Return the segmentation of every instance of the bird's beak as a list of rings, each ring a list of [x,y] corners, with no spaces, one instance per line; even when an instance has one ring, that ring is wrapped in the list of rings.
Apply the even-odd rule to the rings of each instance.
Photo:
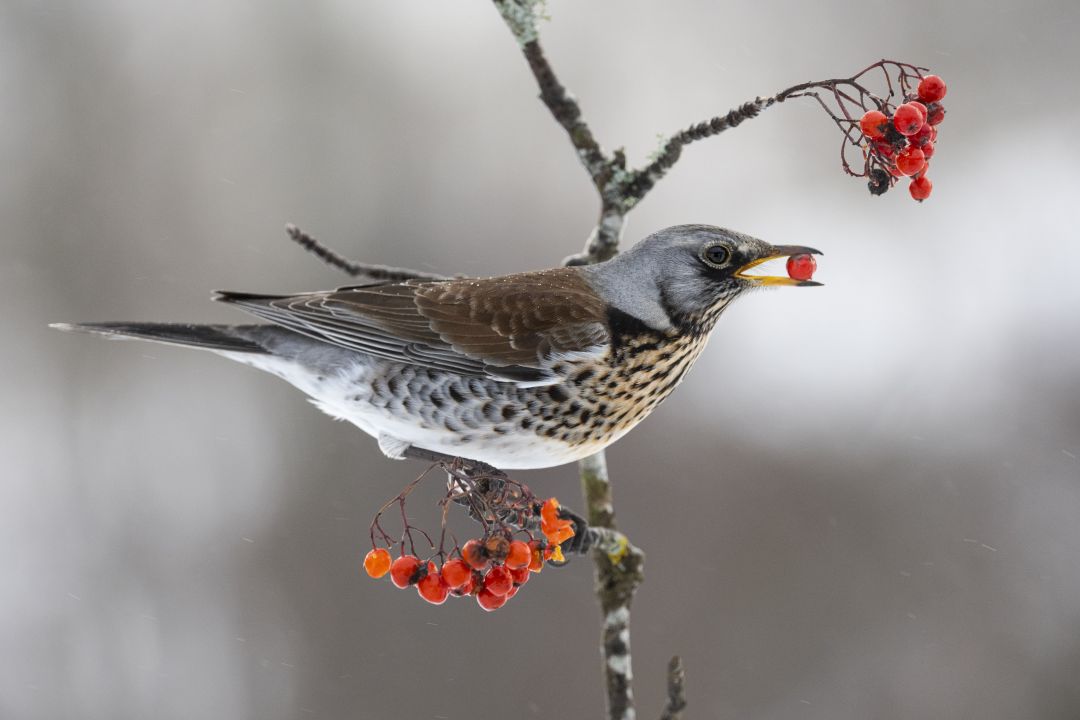
[[[750,281],[760,286],[821,286],[822,283],[810,280],[798,280],[788,277],[751,275],[746,273],[751,269],[770,260],[802,254],[822,255],[821,251],[809,247],[792,245],[772,246],[766,254],[744,265],[735,273],[735,277]]]

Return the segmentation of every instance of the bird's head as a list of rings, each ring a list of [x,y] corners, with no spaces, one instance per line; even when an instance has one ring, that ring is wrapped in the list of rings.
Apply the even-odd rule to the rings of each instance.
[[[758,287],[793,286],[818,286],[822,283],[783,276],[757,275],[754,268],[769,260],[802,254],[822,254],[814,248],[791,245],[775,246],[738,232],[708,225],[682,225],[667,228],[650,235],[625,253],[605,263],[582,269],[591,283],[610,304],[658,329],[689,324],[708,330],[725,307],[743,292]]]

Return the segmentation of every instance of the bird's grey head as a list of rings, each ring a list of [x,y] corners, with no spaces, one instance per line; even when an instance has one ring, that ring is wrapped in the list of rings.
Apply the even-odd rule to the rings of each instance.
[[[581,268],[589,282],[609,304],[657,329],[692,326],[707,332],[722,310],[738,295],[754,287],[783,285],[814,286],[820,283],[783,277],[753,275],[748,271],[766,260],[800,254],[821,254],[816,249],[799,246],[775,246],[741,233],[709,225],[681,225],[667,228],[650,235],[625,253],[601,264]]]

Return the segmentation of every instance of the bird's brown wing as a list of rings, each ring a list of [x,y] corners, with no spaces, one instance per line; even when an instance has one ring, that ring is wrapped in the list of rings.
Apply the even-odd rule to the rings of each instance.
[[[526,383],[541,383],[551,380],[550,364],[558,358],[598,352],[608,339],[605,304],[574,269],[565,268],[483,279],[459,279],[436,282],[408,281],[402,283],[344,288],[337,291],[286,296],[265,296],[224,293],[218,299],[238,305],[259,317],[328,343],[412,365]]]

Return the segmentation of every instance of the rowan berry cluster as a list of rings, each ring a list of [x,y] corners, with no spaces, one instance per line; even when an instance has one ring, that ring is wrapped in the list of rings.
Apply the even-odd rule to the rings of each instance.
[[[804,83],[784,93],[782,99],[809,97],[815,99],[841,130],[844,137],[840,148],[841,164],[846,174],[867,179],[870,192],[875,195],[882,195],[902,177],[910,177],[909,193],[920,202],[930,196],[932,185],[926,174],[929,159],[934,155],[939,125],[946,114],[941,102],[946,92],[945,82],[936,75],[924,74],[926,70],[912,64],[882,59],[849,78]],[[872,89],[869,81],[878,78],[877,87],[885,90]]]
[[[871,193],[877,195],[884,194],[897,177],[910,176],[909,192],[914,199],[921,202],[930,196],[933,185],[926,175],[930,158],[934,156],[938,132],[937,127],[945,118],[945,110],[941,102],[946,93],[946,84],[937,75],[928,75],[920,79],[916,95],[905,97],[905,102],[897,107],[891,115],[881,110],[868,110],[858,122],[865,139],[864,147],[875,167],[871,168],[868,185]],[[888,105],[883,105],[885,111],[890,109]]]
[[[528,581],[531,573],[539,573],[547,561],[558,566],[566,562],[561,545],[575,536],[574,522],[567,518],[556,498],[540,501],[522,484],[505,477],[485,477],[461,472],[460,468],[442,466],[449,474],[448,492],[440,502],[443,508],[443,527],[437,547],[429,534],[409,524],[404,507],[405,499],[427,473],[418,478],[379,511],[371,525],[372,550],[364,557],[364,569],[371,578],[388,576],[396,588],[416,587],[418,595],[431,604],[440,605],[450,597],[474,597],[481,608],[492,611],[501,607]],[[483,535],[447,549],[446,516],[451,504],[465,506],[471,517],[484,527]],[[400,506],[403,528],[400,539],[391,538],[383,529],[380,520],[382,513],[395,502]],[[426,539],[431,550],[425,560],[412,540],[414,532]],[[395,548],[398,556],[394,559],[390,550]]]

